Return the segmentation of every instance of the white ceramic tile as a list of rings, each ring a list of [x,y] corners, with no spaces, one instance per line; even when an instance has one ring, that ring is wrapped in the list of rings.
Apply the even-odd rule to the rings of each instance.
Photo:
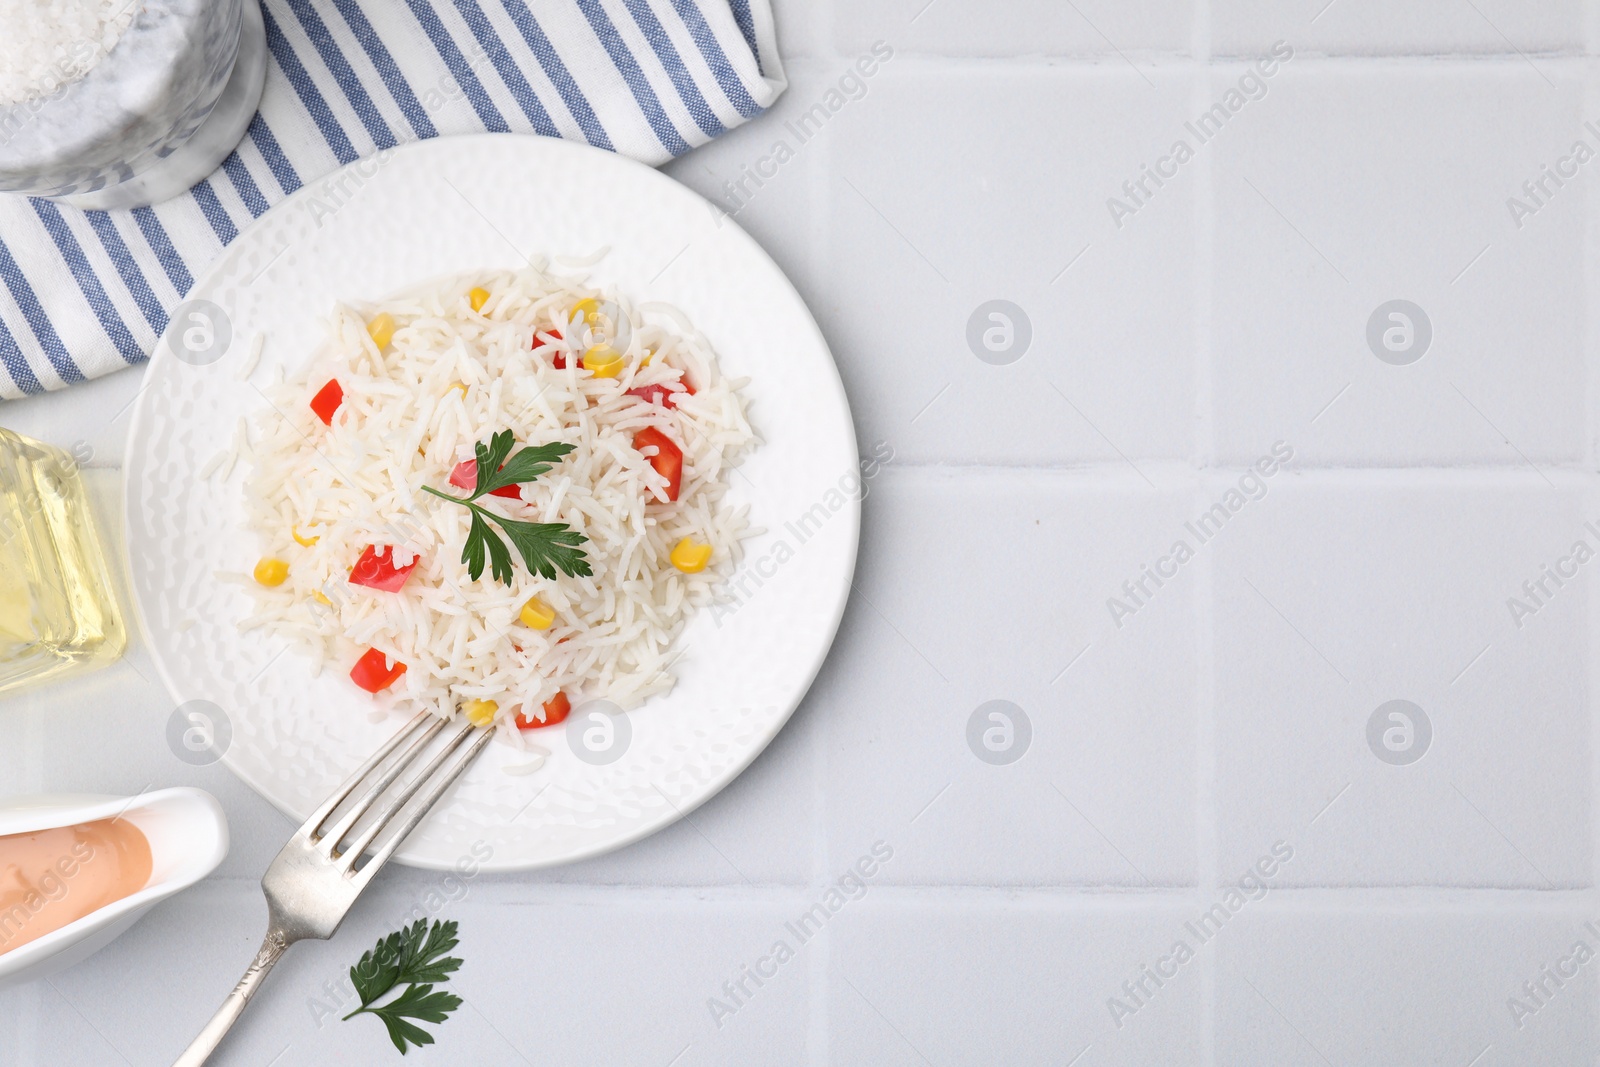
[[[1442,487],[1403,481],[1377,488],[1326,475],[1282,486],[1230,519],[1216,540],[1215,609],[1216,783],[1222,875],[1242,870],[1265,848],[1281,838],[1297,850],[1279,877],[1287,885],[1473,885],[1543,889],[1591,885],[1588,581],[1582,570],[1560,590],[1546,579],[1550,597],[1518,627],[1508,600],[1529,601],[1521,586],[1562,561],[1580,539],[1600,549],[1600,538],[1582,523],[1600,518],[1596,502],[1573,491],[1555,491],[1533,476],[1507,476],[1497,485]],[[1394,700],[1410,701],[1422,714],[1403,708],[1378,709]],[[1381,725],[1369,744],[1369,723],[1376,714]]]
[[[638,843],[603,857],[536,874],[533,880],[580,884],[769,886],[810,884],[815,865],[815,827],[821,802],[815,791],[819,712],[813,700],[806,701],[771,745],[722,792],[670,827]]]
[[[1212,360],[1216,448],[1231,461],[1251,455],[1260,440],[1284,436],[1301,444],[1307,462],[1383,466],[1570,461],[1584,454],[1583,186],[1570,182],[1517,228],[1506,202],[1583,137],[1600,150],[1600,138],[1582,129],[1581,93],[1564,74],[1551,85],[1512,66],[1489,64],[1423,69],[1296,67],[1293,59],[1270,80],[1265,97],[1245,104],[1214,139],[1216,201]],[[1432,329],[1425,351],[1419,326],[1401,359],[1424,353],[1408,366],[1381,361],[1368,344],[1369,320],[1393,299],[1419,305]],[[1220,101],[1234,75],[1218,72],[1213,86]],[[1389,341],[1406,346],[1403,322]]]
[[[133,401],[142,384],[144,369],[142,365],[57,392],[16,400],[0,402],[0,426],[69,451],[85,466],[118,466],[122,463]]]
[[[1108,1004],[1171,948],[1189,910],[1166,903],[1138,907],[1071,907],[1031,900],[994,899],[941,903],[870,897],[846,906],[831,920],[828,968],[829,1062],[900,1065],[1001,1063],[1023,1065],[1067,1064],[1144,1065],[1201,1063],[1202,960],[1196,953],[1159,987],[1145,978],[1151,996],[1131,1015],[1115,1016]]]
[[[749,232],[775,260],[813,309],[817,307],[824,290],[825,275],[818,252],[817,229],[822,210],[822,174],[831,131],[803,142],[785,127],[832,88],[849,64],[825,58],[799,58],[785,63],[790,86],[762,120],[741,126],[705,146],[664,166],[662,171],[704,196],[713,215],[728,218]]]
[[[1284,909],[1269,898],[1258,913],[1238,913],[1217,933],[1216,1062],[1244,1067],[1400,1063],[1422,1067],[1509,1067],[1521,1064],[1577,1065],[1588,1063],[1596,1040],[1596,952],[1600,950],[1599,923],[1593,905],[1540,906],[1520,897],[1518,905],[1487,909],[1430,901],[1403,906],[1372,904],[1350,908]],[[1523,985],[1542,981],[1547,992],[1535,1000]],[[1569,977],[1545,977],[1560,969]]]
[[[425,1063],[603,1062],[681,1064],[805,1064],[810,994],[808,947],[801,944],[765,986],[754,987],[717,1026],[707,1002],[714,997],[730,1003],[721,984],[738,980],[787,935],[783,923],[806,907],[804,897],[749,901],[632,898],[615,890],[594,895],[517,885],[482,876],[464,897],[431,911],[413,888],[384,884],[363,900],[332,942],[302,942],[286,955],[214,1064],[390,1064],[397,1056],[376,1019],[338,1020],[356,1005],[343,985],[350,966],[413,907],[460,924],[462,968],[448,986],[468,1002],[437,1030],[438,1044],[407,1057]],[[0,1005],[20,1010],[14,1028],[34,1045],[26,1064],[170,1063],[242,973],[266,927],[259,888],[230,883],[202,887],[163,905],[102,953],[45,983],[0,993]]]
[[[47,979],[0,992],[5,1014],[27,1038],[21,1065],[68,1063],[96,1067],[101,1065],[166,1063],[175,1058],[237,980],[265,932],[266,910],[258,887],[234,883],[210,884],[191,890],[157,906],[124,935],[87,960]],[[251,1042],[240,1042],[212,1061],[217,1064],[246,1063],[278,1053],[285,1041],[264,1052],[271,1038],[264,1035],[259,1048],[247,1055]]]
[[[1470,4],[1441,0],[1415,0],[1401,5],[1378,0],[1213,0],[1211,7],[1212,55],[1257,54],[1281,38],[1304,50],[1343,55],[1446,54],[1459,53],[1498,54],[1520,64],[1539,63],[1539,53],[1582,50],[1585,34],[1585,5],[1579,0],[1551,0],[1533,5],[1512,0],[1477,0]]]
[[[612,894],[597,899],[567,889],[545,900],[536,889],[509,884],[483,887],[462,914],[463,956],[469,960],[459,979],[460,991],[504,1042],[535,1062],[670,1063],[676,1055],[680,1065],[760,1063],[793,1066],[806,1062],[810,1004],[810,948],[793,941],[783,924],[805,908],[804,898],[775,896],[759,902],[732,900],[655,900]],[[733,996],[722,987],[763,966],[777,973],[759,986],[745,978],[746,995]],[[796,955],[782,963],[761,963],[779,940],[788,940]],[[490,1062],[518,1062],[502,1051]],[[532,984],[506,979],[521,974]],[[725,1006],[713,1015],[713,998]]]
[[[834,1],[832,15],[837,50],[851,55],[864,51],[879,39],[909,51],[951,56],[1102,55],[1123,63],[1128,52],[1188,52],[1194,6],[1186,0],[1153,0],[1135,5],[1106,0],[1078,0],[1074,3],[1057,3],[1046,0],[998,0],[978,5],[957,0],[890,0],[866,5]]]
[[[831,47],[828,29],[830,14],[826,7],[811,0],[774,0],[772,6],[776,27],[778,49],[786,70],[793,59],[813,57],[827,54]]]
[[[1181,174],[1118,229],[1106,204],[1178,129],[1188,92],[1185,79],[1166,72],[1140,76],[1120,68],[964,67],[948,70],[898,58],[884,67],[868,96],[831,119],[828,258],[833,273],[829,299],[817,310],[834,350],[862,433],[891,440],[913,461],[1033,465],[1189,455],[1194,434],[1192,174]],[[1011,302],[1021,313],[984,307],[995,299]]]
[[[1105,601],[1169,546],[1188,509],[1182,496],[1128,488],[1075,489],[1069,480],[889,468],[868,496],[856,591],[830,663],[810,702],[827,728],[826,775],[830,870],[843,870],[877,837],[901,850],[882,877],[895,884],[1186,886],[1194,882],[1194,591],[1191,575],[1170,583],[1120,629],[1113,625]],[[970,746],[969,724],[979,707],[997,699],[1020,707],[1030,730],[982,715],[977,749]],[[994,747],[1022,753],[1014,763],[992,765],[976,755],[991,728]]]

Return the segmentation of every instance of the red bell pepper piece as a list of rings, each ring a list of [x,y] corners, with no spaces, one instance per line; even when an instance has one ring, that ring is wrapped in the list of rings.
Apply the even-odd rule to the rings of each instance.
[[[548,330],[541,331],[536,329],[533,338],[533,348],[537,350],[544,347],[555,347],[540,339],[539,333],[544,333],[552,337],[557,341],[564,341],[561,330],[552,328]],[[553,366],[557,369],[566,369],[566,355],[560,348],[556,348],[553,354]]]
[[[641,386],[636,389],[627,390],[628,397],[638,397],[646,403],[658,403],[665,408],[670,408],[677,405],[677,392],[664,386]],[[691,398],[695,394],[690,392]]]
[[[677,391],[667,389],[665,385],[659,384],[653,384],[628,390],[626,394],[644,399],[648,403],[660,403],[664,406],[670,408],[675,406]],[[691,396],[695,394],[693,387],[688,384],[687,380],[680,380],[684,388],[682,392]]]
[[[648,458],[653,468],[668,480],[666,491],[666,501],[678,500],[682,478],[683,454],[681,449],[659,430],[653,427],[647,427],[636,434],[633,440],[633,446],[642,452],[644,448],[654,446],[657,450],[656,454]]]
[[[330,379],[310,401],[310,406],[319,419],[330,426],[334,415],[342,404],[344,396],[342,387],[336,379]]]
[[[448,483],[471,491],[476,489],[477,473],[477,461],[473,459],[464,461],[454,468]],[[489,495],[517,499],[521,499],[521,486],[511,485],[492,490]]]
[[[667,403],[663,399],[667,394],[667,390],[659,384],[655,384],[627,390],[627,395],[638,397],[649,403]]]
[[[571,710],[570,702],[565,693],[558,691],[557,695],[542,705],[546,718],[542,721],[526,717],[521,711],[516,715],[515,723],[518,729],[532,729],[559,724],[567,718]]]
[[[394,550],[392,546],[383,546],[381,550],[376,546],[368,545],[351,571],[349,578],[350,583],[382,591],[395,592],[399,591],[412,571],[420,561],[420,557],[413,558],[412,562],[402,567],[394,564]]]
[[[370,693],[376,693],[392,685],[407,669],[407,664],[396,660],[391,667],[387,656],[375,648],[369,648],[357,661],[350,673],[350,677],[356,685]]]

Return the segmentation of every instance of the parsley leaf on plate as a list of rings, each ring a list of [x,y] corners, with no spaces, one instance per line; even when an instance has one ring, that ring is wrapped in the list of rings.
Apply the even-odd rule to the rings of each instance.
[[[468,508],[473,516],[461,558],[473,580],[481,578],[487,560],[493,578],[510,586],[514,572],[509,550],[489,522],[497,524],[516,547],[529,571],[553,581],[558,570],[569,576],[591,576],[592,570],[581,547],[588,539],[566,524],[525,522],[504,517],[475,502],[478,498],[495,490],[531,481],[550,470],[554,463],[574,450],[574,446],[563,441],[528,447],[511,456],[514,440],[510,430],[494,434],[489,441],[476,443],[477,480],[471,495],[463,499],[423,485],[425,491]]]
[[[505,462],[514,444],[514,435],[508,430],[493,435],[488,443],[478,442],[475,447],[477,467],[475,488],[468,500],[474,499],[489,491],[491,482]]]
[[[587,539],[564,524],[523,522],[492,516],[503,529],[521,555],[529,571],[550,580],[555,580],[557,567],[568,576],[590,576],[592,571],[581,548],[576,547]],[[510,568],[507,563],[506,584],[510,584],[509,577]]]
[[[488,482],[480,481],[473,497],[504,487],[531,481],[549,471],[557,461],[574,450],[575,446],[562,442],[554,442],[541,446],[524,448],[513,456],[491,475]],[[483,456],[480,452],[479,467],[480,479],[482,475]],[[508,430],[503,436],[510,436]]]

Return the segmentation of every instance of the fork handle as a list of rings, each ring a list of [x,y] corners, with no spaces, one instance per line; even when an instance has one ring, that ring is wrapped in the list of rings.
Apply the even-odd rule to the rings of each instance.
[[[281,931],[275,928],[269,931],[253,961],[237,985],[199,1035],[175,1063],[173,1067],[201,1067],[216,1049],[254,996],[264,979],[283,955],[290,943]]]

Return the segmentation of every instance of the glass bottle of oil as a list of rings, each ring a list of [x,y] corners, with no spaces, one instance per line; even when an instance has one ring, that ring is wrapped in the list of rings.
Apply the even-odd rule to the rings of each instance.
[[[72,458],[58,449],[0,428],[0,691],[111,663],[120,656],[126,645],[125,630],[80,476]]]

